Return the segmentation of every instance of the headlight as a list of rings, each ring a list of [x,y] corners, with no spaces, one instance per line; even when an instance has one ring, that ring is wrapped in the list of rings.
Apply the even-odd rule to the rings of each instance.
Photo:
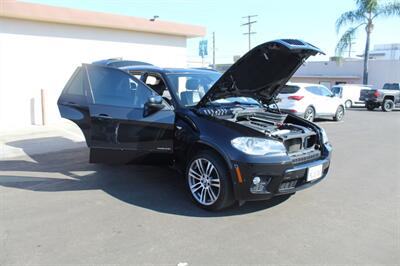
[[[329,142],[328,137],[325,130],[321,128],[322,140],[324,144],[327,144]]]
[[[237,149],[247,154],[252,155],[264,155],[270,153],[286,153],[286,149],[282,143],[274,140],[260,138],[248,137],[239,137],[231,140],[231,144]]]

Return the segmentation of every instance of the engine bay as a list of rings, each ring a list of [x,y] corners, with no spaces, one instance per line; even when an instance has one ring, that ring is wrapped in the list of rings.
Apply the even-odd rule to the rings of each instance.
[[[202,114],[237,123],[263,133],[267,136],[283,142],[289,154],[290,153],[294,153],[306,150],[315,150],[317,147],[317,134],[313,129],[300,125],[286,122],[288,115],[283,113],[274,112],[260,107],[254,108],[249,108],[235,107],[231,108],[219,107],[210,107],[206,108],[202,108],[197,111]]]

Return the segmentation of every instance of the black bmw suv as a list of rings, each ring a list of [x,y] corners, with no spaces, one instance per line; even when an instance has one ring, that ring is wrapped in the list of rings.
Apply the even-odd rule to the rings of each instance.
[[[74,122],[81,128],[90,151],[90,163],[122,163],[153,164],[172,163],[184,173],[188,189],[195,202],[207,210],[219,210],[232,205],[235,201],[266,200],[278,195],[290,194],[318,183],[327,175],[330,163],[331,148],[324,130],[313,123],[271,107],[275,97],[300,65],[310,56],[322,52],[317,48],[300,40],[276,40],[259,45],[250,51],[228,69],[223,75],[213,70],[160,68],[152,65],[135,65],[118,68],[95,64],[84,64],[78,67],[66,85],[58,101],[61,116]]]

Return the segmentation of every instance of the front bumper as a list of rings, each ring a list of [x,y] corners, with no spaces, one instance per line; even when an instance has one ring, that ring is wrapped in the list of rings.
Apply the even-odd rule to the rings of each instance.
[[[325,178],[329,170],[332,149],[330,145],[325,145],[323,154],[317,159],[303,163],[295,164],[290,160],[280,163],[254,163],[250,161],[246,162],[233,162],[235,166],[239,168],[242,176],[242,183],[238,182],[235,182],[235,196],[237,200],[248,201],[269,199],[277,195],[290,194],[300,190],[305,189],[318,183]],[[312,181],[307,181],[308,168],[322,164],[322,176],[319,178]],[[266,183],[266,189],[261,193],[251,191],[253,184],[253,178],[257,176]],[[237,176],[235,172],[233,176]]]

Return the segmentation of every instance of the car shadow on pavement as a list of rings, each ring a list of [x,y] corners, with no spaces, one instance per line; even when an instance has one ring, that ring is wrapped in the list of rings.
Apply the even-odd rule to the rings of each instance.
[[[226,210],[218,212],[208,212],[196,206],[192,201],[185,186],[184,180],[180,174],[170,168],[156,166],[88,164],[89,152],[87,147],[37,155],[31,155],[31,161],[21,157],[10,160],[0,161],[0,186],[15,188],[32,191],[49,192],[62,192],[88,190],[101,190],[113,197],[127,203],[158,212],[187,216],[200,217],[218,217],[238,215],[264,210],[278,205],[289,199],[289,195],[277,197],[267,201],[248,202],[240,207],[236,205]],[[14,141],[6,144],[15,147],[24,147],[24,141]],[[37,140],[46,143],[45,138]],[[66,142],[65,137],[59,140]]]

